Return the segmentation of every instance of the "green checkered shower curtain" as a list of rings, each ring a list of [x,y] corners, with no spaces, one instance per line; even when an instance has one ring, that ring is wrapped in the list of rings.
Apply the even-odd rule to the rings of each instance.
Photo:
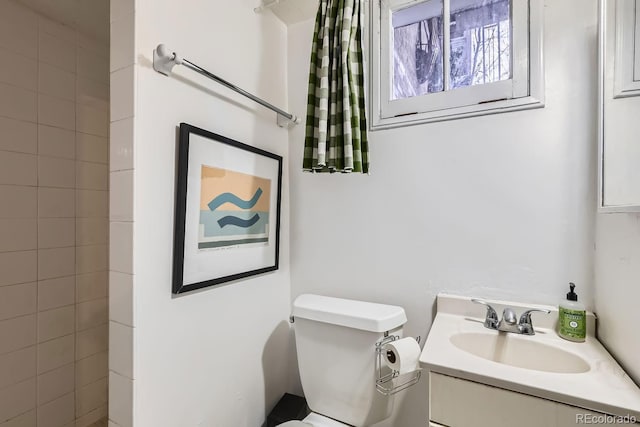
[[[363,44],[364,0],[320,0],[315,26],[311,57],[303,170],[317,172],[357,172],[368,173],[369,163],[365,101]]]

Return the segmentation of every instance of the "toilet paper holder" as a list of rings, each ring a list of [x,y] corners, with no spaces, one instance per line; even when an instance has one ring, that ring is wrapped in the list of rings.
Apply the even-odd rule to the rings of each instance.
[[[393,370],[384,365],[384,346],[387,344],[399,339],[401,338],[396,335],[390,335],[385,337],[380,341],[376,343],[376,349],[375,347],[376,357],[375,367],[376,371],[376,387],[377,391],[386,396],[395,394],[412,386],[419,382],[423,368],[420,368],[402,375],[404,377],[409,377],[409,379],[398,384],[394,384],[393,380],[400,377],[399,371]],[[385,374],[383,371],[385,368],[392,371]],[[416,341],[420,342],[420,337],[418,337]]]

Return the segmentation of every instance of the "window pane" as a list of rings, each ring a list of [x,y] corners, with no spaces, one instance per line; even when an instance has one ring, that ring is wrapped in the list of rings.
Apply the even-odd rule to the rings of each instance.
[[[392,13],[394,55],[392,100],[412,97],[443,90],[443,0],[430,0]]]
[[[451,0],[450,31],[451,70],[450,77],[451,88],[461,87],[494,82],[511,78],[511,33],[510,0]]]

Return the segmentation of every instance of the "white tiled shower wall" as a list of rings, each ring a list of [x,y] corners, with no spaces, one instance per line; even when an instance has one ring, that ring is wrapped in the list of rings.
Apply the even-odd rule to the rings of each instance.
[[[108,46],[42,16],[9,0],[0,0],[0,55],[3,59],[0,69],[0,427],[26,426],[49,427],[89,426],[107,415],[108,340],[107,275],[108,263],[109,51]]]

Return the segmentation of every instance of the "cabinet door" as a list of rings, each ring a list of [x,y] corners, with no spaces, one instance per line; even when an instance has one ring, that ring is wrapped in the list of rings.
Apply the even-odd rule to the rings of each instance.
[[[556,403],[542,399],[444,375],[430,372],[430,419],[434,422],[450,427],[512,427],[516,425],[520,427],[557,427],[555,409]]]
[[[514,427],[568,427],[585,424],[614,425],[611,416],[596,412],[486,385],[430,372],[430,427]]]

